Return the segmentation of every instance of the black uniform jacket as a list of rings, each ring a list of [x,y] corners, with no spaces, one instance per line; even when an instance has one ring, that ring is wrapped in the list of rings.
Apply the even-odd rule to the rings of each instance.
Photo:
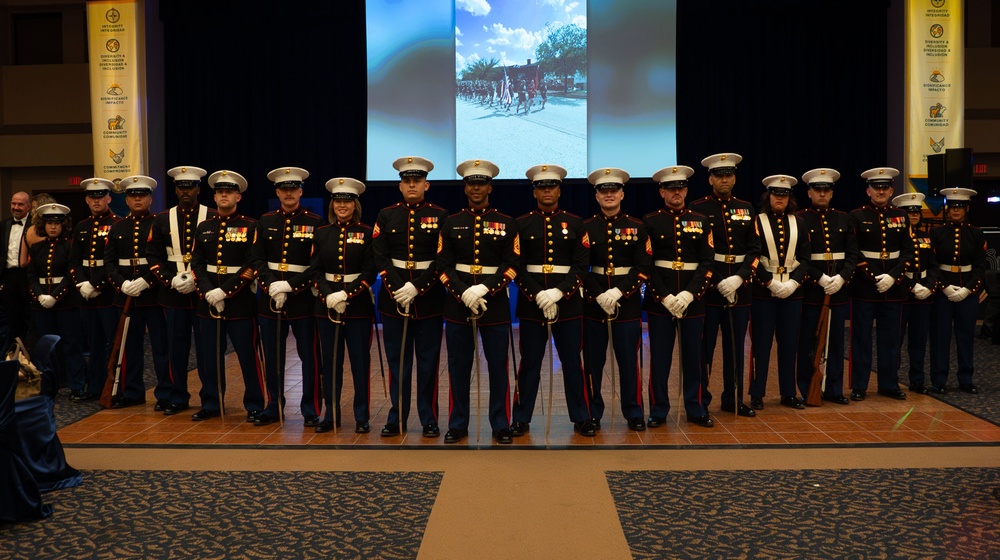
[[[171,223],[171,210],[160,212],[155,216],[150,235],[150,240],[146,247],[146,254],[151,270],[161,285],[157,298],[161,305],[174,308],[194,308],[198,300],[197,293],[182,294],[171,288],[171,281],[179,272],[191,269],[192,251],[199,218],[203,209],[206,220],[215,216],[215,210],[200,205],[187,212],[177,205],[173,223]],[[177,239],[176,252],[173,237],[176,233]]]
[[[915,230],[911,226],[910,233],[914,247],[914,257],[905,275],[905,286],[910,292],[907,301],[911,303],[924,303],[929,304],[933,302],[933,298],[929,297],[918,301],[911,291],[918,283],[932,291],[937,288],[937,279],[940,273],[936,257],[929,233],[920,229]]]
[[[617,288],[623,293],[616,319],[620,321],[641,319],[641,286],[649,277],[652,259],[646,249],[648,234],[645,224],[639,219],[620,213],[611,217],[599,213],[583,223],[590,242],[590,271],[584,275],[585,313],[586,318],[606,320],[607,316],[602,308],[596,303],[595,298],[610,289]]]
[[[36,299],[41,295],[49,295],[55,297],[58,303],[51,309],[56,310],[77,307],[82,300],[75,287],[69,272],[71,243],[69,239],[62,238],[54,240],[46,238],[29,247],[30,260],[26,267],[26,276],[30,295],[32,299],[31,306],[35,309],[43,309]]]
[[[780,270],[788,270],[789,254],[793,255],[791,262],[798,263],[792,271],[786,272],[787,278],[782,275],[781,280],[794,280],[801,285],[788,298],[802,298],[803,287],[810,270],[809,262],[811,253],[809,232],[800,216],[783,213],[779,216],[763,213],[757,216],[756,221],[761,247],[761,257],[755,269],[755,279],[753,293],[754,299],[777,299],[767,287]],[[764,265],[768,262],[776,268],[777,272],[772,272]],[[770,228],[769,235],[761,224],[766,220]],[[768,238],[772,239],[776,253],[771,252],[771,246],[768,242]],[[794,247],[792,237],[793,226],[795,233]]]
[[[105,248],[112,226],[118,219],[110,210],[101,216],[90,216],[77,223],[73,232],[73,242],[70,254],[70,269],[74,285],[87,281],[96,289],[102,293],[98,296],[87,300],[82,300],[81,306],[90,308],[95,307],[106,307],[111,305],[114,297],[114,291],[109,284],[104,259]]]
[[[348,296],[348,304],[342,318],[374,318],[374,304],[371,289],[376,277],[373,242],[373,228],[365,224],[353,222],[324,225],[317,229],[312,241],[311,269],[320,297],[314,301],[313,313],[319,317],[335,317],[335,312],[326,306],[325,299],[327,295],[344,290]]]
[[[987,264],[985,235],[981,229],[963,223],[959,225],[950,223],[933,229],[930,233],[931,244],[934,250],[938,266],[936,280],[939,289],[949,285],[968,288],[972,293],[971,297],[976,296],[983,291]]]
[[[445,296],[443,287],[438,280],[438,274],[434,266],[440,227],[448,213],[444,208],[424,202],[412,204],[402,202],[380,210],[373,230],[375,263],[383,284],[378,296],[379,313],[401,317],[391,294],[410,281],[419,292],[409,309],[411,317],[419,319],[441,315]]]
[[[471,286],[481,284],[490,290],[484,298],[488,309],[478,320],[479,326],[510,322],[510,309],[507,287],[508,283],[516,278],[520,252],[518,233],[514,219],[491,208],[477,209],[467,208],[448,217],[441,228],[437,264],[441,281],[448,290],[444,308],[444,316],[447,321],[465,324],[470,324],[471,310],[460,300],[464,291]]]
[[[848,285],[852,278],[858,262],[858,254],[857,243],[847,213],[831,209],[809,208],[798,213],[801,222],[808,231],[810,250],[810,260],[800,264],[808,267],[808,276],[802,286],[804,302],[811,304],[821,304],[826,296],[823,287],[817,283],[824,273],[829,276],[840,275],[846,283],[839,291],[831,296],[830,304],[839,304],[847,302],[849,298],[849,290]]]
[[[257,271],[252,265],[252,246],[255,241],[256,221],[236,212],[226,217],[216,216],[199,224],[193,249],[192,266],[200,299],[198,310],[200,316],[212,318],[208,305],[204,298],[205,294],[216,288],[222,288],[226,294],[224,309],[221,315],[223,319],[244,319],[255,318],[257,314],[257,301],[254,293]]]
[[[688,290],[695,298],[686,311],[686,317],[704,315],[705,304],[704,297],[713,277],[712,262],[715,253],[710,241],[713,236],[706,216],[684,208],[680,210],[664,209],[648,214],[643,219],[649,232],[646,251],[652,260],[653,266],[649,275],[649,282],[643,303],[643,309],[658,316],[671,314],[661,303],[666,296]]]
[[[535,297],[541,290],[557,288],[564,294],[557,304],[559,308],[558,320],[581,318],[583,310],[583,297],[579,294],[583,276],[589,268],[589,240],[580,217],[556,208],[552,213],[535,210],[517,218],[516,223],[520,245],[520,262],[516,282],[521,292],[516,308],[516,314],[521,319],[545,321],[543,313],[535,302]]]
[[[753,273],[754,263],[760,253],[761,249],[754,225],[756,213],[749,202],[734,197],[724,200],[713,194],[689,204],[690,210],[701,214],[707,218],[712,235],[711,244],[714,248],[711,284],[705,298],[706,304],[716,306],[726,306],[730,304],[715,288],[719,281],[734,275],[740,276],[744,283],[736,292],[737,306],[749,305],[751,300],[750,280]]]
[[[147,245],[155,216],[147,211],[143,216],[127,215],[112,226],[105,252],[105,265],[110,282],[116,290],[114,301],[115,306],[123,306],[127,297],[120,289],[126,280],[144,279],[151,286],[143,291],[137,298],[133,298],[132,306],[153,306],[158,305],[157,299],[158,283],[150,269],[147,257]]]
[[[907,215],[903,210],[889,206],[878,208],[869,204],[850,212],[849,217],[855,233],[860,254],[856,273],[850,285],[851,296],[866,301],[902,301],[906,299],[908,291],[905,285],[905,273],[914,256],[913,242],[909,234],[909,223]],[[888,273],[895,280],[895,284],[884,293],[878,293],[875,277]]]
[[[252,250],[252,266],[258,273],[258,280],[264,291],[260,296],[258,312],[261,316],[276,317],[268,290],[271,283],[282,280],[288,282],[292,288],[282,308],[284,318],[295,319],[313,316],[315,309],[315,298],[312,292],[314,275],[310,269],[310,261],[315,232],[325,222],[320,216],[300,207],[288,214],[280,210],[263,214],[257,222],[257,234]]]

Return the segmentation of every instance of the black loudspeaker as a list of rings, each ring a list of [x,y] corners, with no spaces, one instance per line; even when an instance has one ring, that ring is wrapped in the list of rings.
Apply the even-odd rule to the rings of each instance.
[[[928,184],[928,196],[937,197],[942,189],[945,188],[946,180],[946,154],[935,154],[927,156]]]
[[[956,149],[946,149],[946,155],[945,188],[972,188],[972,172],[973,168],[972,159],[972,148],[958,148]]]

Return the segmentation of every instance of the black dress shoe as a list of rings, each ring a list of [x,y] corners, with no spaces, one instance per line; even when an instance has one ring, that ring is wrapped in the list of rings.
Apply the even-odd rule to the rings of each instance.
[[[761,410],[765,408],[762,397],[750,397],[750,407],[755,410]]]
[[[601,431],[601,420],[596,418],[592,418],[591,423],[595,431]]]
[[[384,425],[380,432],[381,437],[387,437],[398,436],[400,433],[399,424],[394,423]]]
[[[823,395],[821,400],[831,402],[842,405],[847,405],[851,402],[848,398],[843,395],[827,396]]]
[[[315,433],[324,433],[329,432],[333,430],[334,425],[333,421],[320,421],[314,428]]]
[[[928,394],[928,390],[924,384],[925,383],[912,383],[908,386],[910,391],[918,394]]]
[[[363,422],[356,425],[355,433],[361,434],[370,432],[370,424],[367,422]]]
[[[592,437],[596,436],[596,430],[591,420],[585,420],[578,422],[574,423],[574,431],[579,434],[588,437]]]
[[[247,414],[246,422],[251,423],[255,422],[255,421],[259,416],[263,414],[263,411],[249,411]]]
[[[170,402],[166,400],[157,400],[153,410],[156,411],[161,412],[166,410],[170,405]]]
[[[422,431],[423,437],[431,438],[435,438],[440,436],[440,427],[436,424],[430,424],[425,426],[424,425]]]
[[[699,426],[709,428],[714,427],[714,422],[707,413],[706,415],[699,417],[688,417],[688,422],[695,424]]]
[[[530,431],[530,423],[516,421],[511,424],[510,430],[513,437],[518,437],[522,436]]]
[[[635,431],[643,431],[646,429],[646,425],[641,417],[636,417],[628,419],[628,429]]]
[[[188,409],[190,405],[184,404],[171,403],[164,409],[163,414],[167,416],[175,415],[179,413]]]
[[[792,396],[781,396],[780,401],[780,405],[795,409],[804,409],[805,407],[804,403],[798,397]]]
[[[112,404],[112,409],[118,409],[125,408],[133,406],[145,404],[145,400],[128,399],[123,397],[113,399]]]
[[[96,394],[84,391],[78,391],[71,394],[70,401],[75,402],[86,402],[96,400],[100,397]]]
[[[756,412],[751,408],[742,402],[737,405],[727,404],[722,404],[719,409],[724,412],[733,413],[735,412],[738,416],[749,417],[756,417]]]
[[[966,384],[964,385],[960,385],[960,390],[966,393],[971,394],[979,394],[978,388],[973,384]]]
[[[856,389],[851,391],[850,400],[857,401],[864,401],[866,398],[866,391]]]
[[[501,429],[493,432],[496,443],[505,445],[513,443],[513,437],[511,431],[508,429]]]
[[[211,411],[203,409],[192,415],[192,421],[201,421],[221,416],[219,411]]]
[[[888,397],[893,399],[900,400],[906,400],[906,394],[899,389],[888,389],[886,390],[879,390],[878,393],[879,395]]]
[[[943,395],[947,393],[947,387],[942,384],[934,384],[929,388],[929,392],[931,393]]]
[[[305,428],[306,427],[317,427],[322,422],[318,416],[305,417],[303,424]]]
[[[266,413],[261,412],[261,413],[257,415],[253,422],[253,426],[265,426],[274,423],[279,419]]]
[[[458,442],[467,437],[469,431],[461,429],[449,429],[446,433],[444,439],[444,443],[449,444]]]
[[[666,421],[666,417],[651,416],[646,420],[646,425],[650,428],[655,428],[660,427],[664,425]]]

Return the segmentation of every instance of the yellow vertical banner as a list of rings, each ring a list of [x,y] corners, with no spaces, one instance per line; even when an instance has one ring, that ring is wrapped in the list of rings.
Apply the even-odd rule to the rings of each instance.
[[[95,175],[113,180],[144,172],[143,157],[143,97],[141,78],[144,62],[139,42],[140,25],[136,0],[87,1],[88,39],[90,66],[90,83]]]
[[[907,112],[905,137],[906,175],[913,189],[929,195],[927,180],[927,156],[944,153],[946,149],[964,147],[964,21],[962,0],[908,0],[906,15],[906,92]]]

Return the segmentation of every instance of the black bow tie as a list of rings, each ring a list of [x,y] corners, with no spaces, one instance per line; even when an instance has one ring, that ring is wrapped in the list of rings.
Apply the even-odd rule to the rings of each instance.
[[[24,226],[24,220],[14,220],[14,223],[21,225],[23,228]]]

